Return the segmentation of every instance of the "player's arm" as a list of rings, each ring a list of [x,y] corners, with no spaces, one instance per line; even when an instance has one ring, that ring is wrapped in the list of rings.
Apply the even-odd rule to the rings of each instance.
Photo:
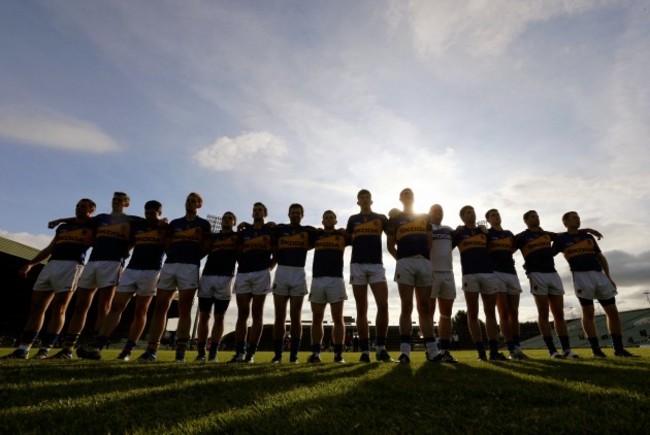
[[[212,234],[211,227],[209,224],[204,227],[202,232],[201,251],[201,256],[203,257],[207,255],[211,251],[212,247]]]
[[[604,236],[598,231],[594,229],[590,228],[586,228],[584,229],[579,230],[583,232],[584,232],[596,237],[599,240],[601,240]]]
[[[33,266],[49,258],[52,252],[55,245],[56,237],[52,239],[49,245],[38,253],[37,253],[35,257],[22,267],[19,271],[19,275],[22,277],[26,277],[29,272]]]
[[[68,217],[64,218],[59,218],[48,222],[48,227],[49,229],[53,229],[57,227],[59,225],[65,223],[72,223],[76,222],[77,217]]]

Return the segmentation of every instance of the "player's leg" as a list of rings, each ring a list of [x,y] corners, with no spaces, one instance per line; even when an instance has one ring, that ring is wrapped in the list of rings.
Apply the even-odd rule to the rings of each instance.
[[[467,308],[467,322],[470,335],[478,353],[479,359],[487,360],[487,356],[485,352],[483,341],[482,334],[478,317],[479,305],[479,292],[464,290],[464,295]]]
[[[431,286],[425,285],[427,286],[415,286],[415,297],[419,320],[420,330],[423,336],[424,342],[426,349],[426,355],[428,359],[434,361],[439,355],[438,343],[436,342],[434,330],[434,323],[433,318],[429,311],[430,302]]]
[[[65,338],[62,352],[68,355],[72,355],[72,351],[77,342],[86,322],[87,314],[97,290],[94,288],[78,288],[76,292],[76,301],[73,314],[70,320]]]
[[[291,341],[290,362],[298,362],[297,355],[299,351],[301,341],[302,331],[301,314],[304,298],[304,294],[299,296],[290,296],[289,303],[289,307],[291,323],[290,327],[291,337]]]
[[[243,362],[246,349],[246,344],[248,328],[248,319],[251,314],[251,307],[253,299],[253,294],[249,292],[250,293],[237,293],[236,296],[237,309],[238,313],[237,316],[235,333],[236,349],[235,355],[233,357],[230,362]]]
[[[323,322],[325,309],[327,304],[325,303],[316,303],[312,302],[311,305],[312,314],[311,337],[311,346],[312,354],[307,361],[310,363],[317,363],[321,362],[320,353],[321,353],[322,341],[324,333]]]
[[[176,353],[175,360],[180,362],[185,360],[185,352],[189,342],[191,327],[191,317],[194,298],[197,290],[196,288],[186,288],[179,291],[178,305],[179,309],[179,314],[176,337]]]
[[[382,277],[383,281],[373,282],[369,284],[377,306],[377,313],[375,321],[376,344],[377,346],[376,359],[385,362],[392,362],[392,360],[386,349],[386,343],[388,332],[389,319],[388,300],[388,287],[384,277]],[[367,327],[367,305],[366,308],[366,319],[365,323],[366,327],[366,338],[369,339],[369,335]],[[363,352],[363,343],[361,343],[362,350]]]
[[[356,304],[356,322],[361,354],[360,362],[370,362],[369,351],[370,351],[369,342],[369,331],[367,314],[368,310],[368,287],[367,283],[362,285],[353,285],[353,293]]]
[[[400,353],[399,362],[410,362],[410,356],[412,344],[412,314],[413,308],[414,286],[409,284],[398,283],[398,290],[400,298],[401,308],[399,320],[400,344]]]
[[[34,290],[32,294],[28,318],[20,338],[20,342],[18,348],[12,353],[2,358],[5,359],[26,359],[33,344],[42,328],[44,322],[45,314],[56,294],[51,291],[38,291]],[[71,292],[65,292],[71,295]]]
[[[213,326],[211,332],[209,355],[208,356],[208,361],[217,361],[217,356],[224,330],[225,316],[230,300],[216,299],[214,307],[214,317]]]
[[[571,350],[566,321],[564,314],[564,308],[563,295],[549,294],[549,306],[554,320],[555,330],[560,341],[564,357],[578,358],[577,354],[573,353]]]
[[[503,360],[507,359],[503,354],[499,352],[498,331],[499,333],[498,324],[496,317],[497,293],[487,294],[481,292],[481,296],[485,317],[485,322],[486,334],[488,338],[489,352],[489,360]]]
[[[272,362],[281,362],[284,344],[284,338],[286,334],[286,322],[287,308],[290,297],[287,295],[273,294],[274,310],[274,319],[273,338],[275,355]]]
[[[139,358],[139,360],[148,361],[155,361],[157,358],[157,352],[160,346],[160,341],[164,333],[167,320],[167,313],[171,305],[175,291],[174,289],[167,290],[158,288],[156,295],[156,301],[152,318],[150,323],[148,335],[149,341],[146,351]]]
[[[330,304],[330,309],[333,322],[333,327],[332,336],[334,344],[334,362],[343,363],[345,362],[342,355],[343,351],[343,345],[345,333],[345,328],[343,312],[344,304],[344,300]]]
[[[211,297],[199,297],[199,315],[197,329],[197,353],[196,361],[206,361],[206,347],[209,330],[209,324],[213,307],[215,300]]]
[[[550,296],[547,294],[533,294],[538,313],[538,328],[551,357],[555,358],[559,358],[562,356],[558,353],[553,339],[551,327],[549,319]]]
[[[254,294],[252,302],[252,324],[248,352],[246,356],[247,362],[253,362],[252,357],[256,351],[258,345],[263,331],[263,313],[266,296],[266,294]]]
[[[579,298],[582,312],[582,324],[583,330],[590,344],[594,356],[602,358],[606,357],[601,348],[599,342],[595,325],[595,317],[594,301],[591,299]]]

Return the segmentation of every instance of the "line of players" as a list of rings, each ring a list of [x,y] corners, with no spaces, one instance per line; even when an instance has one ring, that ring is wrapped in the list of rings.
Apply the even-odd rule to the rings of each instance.
[[[388,290],[382,258],[382,234],[387,234],[387,250],[396,260],[395,278],[401,302],[399,325],[401,354],[396,362],[410,363],[414,298],[428,362],[456,363],[451,353],[451,316],[456,289],[452,265],[452,249],[458,247],[461,256],[462,286],[467,307],[468,326],[480,360],[507,360],[499,351],[497,337],[500,328],[512,359],[528,358],[519,347],[518,305],[521,291],[512,254],[519,248],[525,259],[524,266],[539,313],[539,328],[552,358],[578,358],[570,347],[563,311],[563,285],[554,267],[554,255],[563,252],[573,273],[574,287],[583,311],[582,325],[595,357],[606,357],[599,345],[594,322],[594,300],[598,299],[605,310],[616,356],[633,357],[623,346],[620,318],[615,303],[616,288],[610,276],[607,263],[592,235],[601,236],[596,230],[581,230],[578,213],[568,212],[562,218],[568,232],[557,234],[542,230],[537,212],[530,210],[523,215],[527,229],[517,236],[502,228],[498,210],[490,209],[485,216],[491,227],[477,226],[474,208],[465,205],[459,212],[463,225],[453,229],[442,224],[443,208],[435,204],[426,215],[413,213],[414,193],[408,187],[399,194],[404,210],[392,209],[388,217],[372,211],[372,196],[365,188],[356,195],[360,212],[350,217],[346,229],[336,228],[337,218],[333,210],[324,211],[321,229],[300,224],[305,211],[299,203],[289,206],[289,224],[266,223],[267,209],[263,203],[254,203],[251,223],[238,223],[232,211],[223,214],[221,231],[211,234],[210,223],[196,214],[204,202],[199,194],[190,192],[185,203],[186,215],[170,222],[160,218],[163,206],[157,201],[146,202],[144,219],[123,213],[131,200],[124,192],[114,193],[111,213],[92,216],[96,206],[89,198],[78,201],[74,217],[50,222],[57,232],[51,243],[19,272],[25,276],[35,264],[50,258],[35,284],[28,320],[16,350],[3,358],[26,359],[42,328],[48,306],[53,309],[34,358],[71,359],[95,294],[99,302],[94,343],[76,349],[80,358],[99,359],[126,306],[135,295],[135,314],[126,344],[118,358],[127,361],[145,328],[147,310],[155,294],[156,302],[149,330],[149,344],[138,360],[155,361],[174,293],[178,290],[179,316],[176,338],[176,361],[184,361],[190,334],[192,303],[199,289],[198,361],[217,361],[226,312],[233,292],[237,302],[236,351],[230,362],[252,363],[261,337],[265,297],[272,292],[275,311],[273,364],[283,362],[286,314],[289,307],[291,341],[289,362],[297,363],[302,331],[301,314],[304,297],[309,294],[313,317],[311,335],[312,353],[307,362],[320,363],[324,311],[329,303],[333,322],[334,362],[343,362],[343,305],[347,297],[343,273],[343,256],[346,246],[352,245],[350,279],[356,304],[362,362],[371,362],[368,323],[368,286],[377,304],[376,331],[376,361],[394,362],[385,347],[388,328]],[[64,325],[66,308],[76,288],[77,300],[60,353],[48,356]],[[479,296],[483,303],[489,354],[484,348],[478,317]],[[305,270],[306,253],[314,248],[312,283],[308,293]],[[549,309],[563,350],[558,352],[551,333]],[[434,335],[434,315],[439,308],[439,346]],[[199,263],[207,253],[207,260],[199,281]],[[83,267],[87,248],[93,247],[89,260]],[[122,269],[132,247],[131,259],[122,274]],[[277,266],[272,287],[270,271]],[[207,328],[214,313],[212,332]],[[248,318],[253,324],[248,336]]]

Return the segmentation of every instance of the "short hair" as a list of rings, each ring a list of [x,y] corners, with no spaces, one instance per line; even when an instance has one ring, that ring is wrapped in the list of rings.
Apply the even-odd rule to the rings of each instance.
[[[88,198],[83,198],[79,200],[79,203],[84,202],[88,204],[92,210],[93,212],[96,208],[96,205],[94,201]]]
[[[411,188],[404,188],[400,193],[399,198],[400,196],[400,200],[407,190],[409,193],[410,191],[412,195],[413,193],[413,192]]]
[[[327,214],[332,214],[336,220],[337,217],[336,214],[331,210],[327,209],[329,210],[327,210],[323,213],[323,217]]]
[[[112,195],[115,196],[120,197],[125,199],[130,200],[130,199],[129,195],[123,192],[119,192],[117,191]]]
[[[232,216],[233,219],[235,224],[237,223],[237,219],[236,215],[232,212],[231,211],[227,211],[223,214],[222,218],[228,215]]]
[[[299,208],[301,212],[301,215],[304,215],[304,209],[302,205],[298,203],[292,203],[289,207],[288,211],[289,211],[290,213],[291,209]]]
[[[267,215],[267,207],[261,202],[255,202],[253,205],[253,207],[259,206],[263,207],[265,215],[266,213]]]
[[[534,210],[529,210],[523,214],[523,219],[525,222],[532,213],[533,213],[537,214],[538,213]]]
[[[469,209],[473,209],[473,206],[468,205],[464,205],[460,210],[459,215],[461,218],[462,219],[463,214]]]
[[[155,200],[149,200],[151,201],[147,201],[144,206],[145,210],[150,209],[155,209],[157,210],[162,209],[162,205],[159,201]]]
[[[576,214],[577,216],[577,212],[575,211],[569,211],[565,213],[564,213],[562,217],[562,221],[565,225],[568,219],[571,214]]]
[[[202,206],[203,200],[202,196],[198,193],[194,192],[190,192],[187,197],[188,198],[192,196],[196,197],[199,201],[199,205]]]
[[[498,214],[498,210],[494,208],[490,209],[485,213],[485,218],[488,219],[490,214],[493,212],[497,212]]]
[[[372,196],[369,190],[365,189],[361,189],[357,194],[357,199],[359,199],[361,195],[367,195],[371,197],[373,197]]]

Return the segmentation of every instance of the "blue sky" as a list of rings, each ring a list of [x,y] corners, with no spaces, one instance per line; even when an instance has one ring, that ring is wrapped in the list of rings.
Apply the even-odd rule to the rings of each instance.
[[[285,222],[288,204],[300,201],[306,208],[306,224],[318,225],[323,210],[334,209],[342,226],[357,209],[355,196],[360,187],[372,190],[377,212],[399,206],[398,192],[411,186],[420,212],[437,202],[445,206],[447,225],[458,225],[457,210],[472,203],[480,215],[493,206],[501,211],[505,227],[516,233],[524,228],[521,216],[527,209],[538,209],[545,229],[561,231],[561,214],[577,209],[584,224],[606,234],[601,243],[619,287],[619,304],[624,310],[648,305],[644,292],[650,289],[650,203],[649,146],[650,128],[650,10],[643,1],[533,1],[529,2],[383,1],[332,2],[140,1],[91,2],[87,1],[3,1],[0,25],[0,145],[3,157],[0,163],[0,235],[42,248],[54,234],[45,225],[50,218],[70,215],[78,198],[91,197],[99,204],[98,212],[109,211],[112,191],[127,191],[133,200],[129,212],[139,215],[146,200],[160,199],[169,218],[182,216],[185,194],[196,190],[204,195],[203,215],[233,210],[240,220],[249,219],[253,201],[266,202],[272,221]],[[537,316],[522,270],[522,318],[532,321]],[[565,261],[556,259],[567,289],[566,307],[577,306]],[[397,322],[399,307],[396,287],[391,283],[391,323]],[[394,271],[394,260],[385,256],[389,279]],[[347,303],[346,314],[354,314],[354,303]],[[267,305],[267,319],[272,320],[272,305]],[[455,307],[465,308],[462,296]]]

